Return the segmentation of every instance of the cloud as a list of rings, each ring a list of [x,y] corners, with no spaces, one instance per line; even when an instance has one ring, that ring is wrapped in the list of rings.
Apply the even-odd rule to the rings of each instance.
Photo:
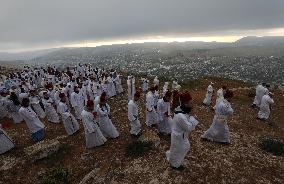
[[[248,30],[268,29],[284,27],[284,13],[283,9],[284,5],[284,0],[193,0],[79,0],[4,0],[0,0],[0,50],[5,50],[19,48],[66,44],[80,42],[87,40],[95,41],[117,39],[126,39],[138,37],[165,35],[178,36],[199,35],[211,35],[234,34]]]

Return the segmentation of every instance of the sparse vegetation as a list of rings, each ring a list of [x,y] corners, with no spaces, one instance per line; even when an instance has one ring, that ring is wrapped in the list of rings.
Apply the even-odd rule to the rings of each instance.
[[[128,145],[127,144],[126,151],[126,156],[129,157],[140,157],[144,155],[149,151],[152,149],[152,143],[150,142],[139,141],[135,141],[133,142]]]
[[[67,184],[69,183],[69,179],[68,179],[71,173],[70,172],[67,168],[58,167],[54,167],[50,169],[49,169],[45,175],[42,179],[40,183],[43,184]]]
[[[61,144],[57,153],[55,154],[50,155],[46,158],[40,161],[42,162],[49,167],[52,167],[60,162],[66,155],[70,149],[70,145],[66,143],[62,144]]]
[[[261,149],[266,151],[272,153],[272,154],[277,156],[284,155],[284,143],[279,140],[276,139],[271,137],[264,137],[266,138],[262,138],[259,144],[259,145]]]

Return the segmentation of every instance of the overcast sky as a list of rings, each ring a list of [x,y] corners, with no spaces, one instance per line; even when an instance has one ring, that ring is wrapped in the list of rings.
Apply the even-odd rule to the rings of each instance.
[[[284,0],[0,0],[0,51],[12,51],[31,48],[38,48],[49,47],[87,42],[97,42],[128,39],[141,39],[147,37],[167,36],[174,37],[210,36],[239,35],[243,36],[255,34],[258,35],[284,35]]]

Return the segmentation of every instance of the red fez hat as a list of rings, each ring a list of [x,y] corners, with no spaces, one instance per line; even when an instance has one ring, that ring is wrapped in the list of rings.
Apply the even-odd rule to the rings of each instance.
[[[100,102],[106,102],[106,96],[102,96],[101,94],[100,98]]]
[[[187,91],[186,91],[180,95],[180,99],[181,103],[185,103],[192,100],[191,94]]]
[[[101,96],[106,96],[107,95],[106,92],[102,92]]]
[[[88,100],[87,103],[87,107],[93,107],[94,105],[94,104],[93,100]]]
[[[65,94],[64,93],[60,93],[59,96],[59,98],[64,98],[65,96]]]
[[[171,97],[172,93],[172,92],[168,90],[165,94],[166,97]]]
[[[134,95],[134,96],[139,98],[141,95],[139,91],[136,91]]]

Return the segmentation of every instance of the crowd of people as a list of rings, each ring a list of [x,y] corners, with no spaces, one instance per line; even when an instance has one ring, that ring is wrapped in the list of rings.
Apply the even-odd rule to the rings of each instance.
[[[122,76],[112,69],[108,71],[104,69],[94,68],[89,64],[79,64],[74,68],[68,67],[63,71],[59,71],[56,67],[52,66],[36,68],[25,67],[22,71],[11,73],[1,77],[0,90],[0,118],[8,117],[12,119],[15,124],[25,122],[31,134],[31,138],[34,142],[38,142],[44,139],[45,135],[45,127],[44,118],[51,123],[62,123],[68,136],[78,132],[81,123],[84,129],[85,135],[86,148],[91,148],[102,145],[109,139],[114,139],[120,136],[119,131],[112,122],[110,111],[110,105],[107,103],[109,98],[114,98],[124,92],[122,85]],[[142,77],[139,84],[135,84],[135,76],[128,76],[126,82],[127,86],[128,108],[128,118],[130,126],[130,134],[134,137],[140,137],[142,130],[138,101],[142,98],[142,93],[146,93],[146,102],[145,107],[146,111],[145,124],[148,127],[154,127],[158,133],[171,136],[171,143],[170,148],[166,153],[166,157],[173,169],[183,170],[183,161],[190,148],[190,143],[188,139],[188,134],[195,129],[199,122],[196,116],[192,114],[193,103],[191,94],[187,91],[181,91],[181,87],[176,80],[172,82],[172,86],[166,81],[160,91],[159,89],[160,80],[156,76],[150,85],[149,79]],[[233,97],[233,91],[224,86],[218,90],[215,105],[212,104],[212,97],[214,93],[213,82],[208,86],[203,105],[212,107],[216,111],[211,125],[204,133],[201,137],[202,140],[218,142],[224,144],[230,144],[230,135],[228,121],[233,112],[230,102]],[[272,96],[268,89],[269,85],[263,84],[257,86],[255,99],[252,106],[259,109],[258,118],[264,120],[268,120],[273,101]],[[0,154],[4,153],[14,147],[13,141],[0,126]],[[136,87],[140,85],[141,91]]]

